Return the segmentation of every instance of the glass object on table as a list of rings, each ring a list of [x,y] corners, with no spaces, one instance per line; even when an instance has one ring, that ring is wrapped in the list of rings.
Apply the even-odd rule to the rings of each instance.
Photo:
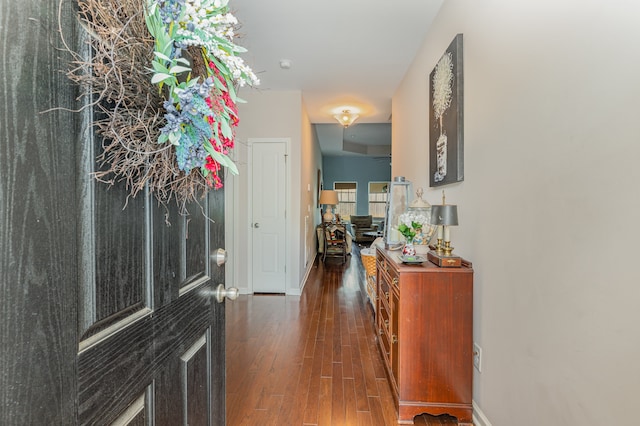
[[[428,246],[433,239],[437,227],[431,223],[431,213],[432,209],[431,205],[422,198],[423,192],[423,188],[418,188],[416,192],[416,199],[413,200],[408,207],[406,216],[414,223],[420,224],[421,226],[415,228],[415,234],[413,242],[417,254],[426,254],[429,250]]]
[[[388,187],[388,193],[385,213],[384,238],[385,246],[389,247],[404,243],[405,241],[404,237],[397,229],[399,221],[399,216],[405,212],[409,204],[410,195],[412,191],[412,186],[411,182],[406,180],[403,176],[395,177]]]

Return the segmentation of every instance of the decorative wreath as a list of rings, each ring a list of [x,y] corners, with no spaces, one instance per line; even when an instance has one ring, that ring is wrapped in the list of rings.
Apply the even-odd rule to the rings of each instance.
[[[237,19],[229,12],[228,0],[147,0],[143,7],[140,0],[78,0],[79,21],[89,35],[87,52],[75,53],[74,66],[67,75],[74,81],[79,83],[90,100],[86,106],[96,108],[94,125],[102,138],[102,151],[98,157],[98,169],[94,174],[98,180],[111,184],[124,180],[131,197],[147,186],[161,203],[166,204],[172,200],[183,206],[204,196],[208,190],[222,187],[222,173],[225,168],[234,174],[238,171],[229,154],[234,145],[235,128],[239,123],[236,91],[238,86],[259,84],[257,77],[238,55],[246,50],[232,43]]]

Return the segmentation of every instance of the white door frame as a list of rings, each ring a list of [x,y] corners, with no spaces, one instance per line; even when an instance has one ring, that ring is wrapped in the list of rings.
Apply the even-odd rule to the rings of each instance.
[[[284,143],[286,159],[285,164],[285,182],[291,182],[291,138],[247,138],[248,151],[247,160],[248,168],[247,185],[248,191],[247,216],[249,220],[248,226],[247,257],[248,265],[253,265],[253,240],[252,225],[253,199],[253,145],[260,143]],[[291,234],[285,227],[285,293],[289,292],[290,286],[291,254],[290,256],[291,245],[289,239]],[[285,193],[285,198],[286,218],[290,220],[292,211],[291,204],[291,185],[287,185]],[[254,289],[254,285],[253,268],[249,268],[248,275],[249,281],[248,286],[249,293],[253,293]]]

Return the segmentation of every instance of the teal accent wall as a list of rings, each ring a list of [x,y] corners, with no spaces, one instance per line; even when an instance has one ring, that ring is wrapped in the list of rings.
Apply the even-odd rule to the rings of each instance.
[[[332,189],[334,182],[357,182],[357,192],[356,211],[358,215],[364,215],[368,214],[368,186],[369,182],[391,181],[391,159],[387,157],[323,156],[323,184],[325,189]]]

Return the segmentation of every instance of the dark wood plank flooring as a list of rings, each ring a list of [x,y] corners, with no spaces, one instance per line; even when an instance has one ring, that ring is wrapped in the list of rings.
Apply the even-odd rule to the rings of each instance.
[[[328,259],[326,265],[316,260],[301,297],[274,295],[242,295],[234,302],[226,301],[227,426],[281,425],[384,426],[397,424],[393,400],[380,355],[377,348],[373,322],[373,310],[366,299],[364,288],[364,270],[358,254],[358,248],[354,246],[354,252],[343,265]],[[415,418],[415,425],[446,425],[457,424],[453,417],[421,415]]]

